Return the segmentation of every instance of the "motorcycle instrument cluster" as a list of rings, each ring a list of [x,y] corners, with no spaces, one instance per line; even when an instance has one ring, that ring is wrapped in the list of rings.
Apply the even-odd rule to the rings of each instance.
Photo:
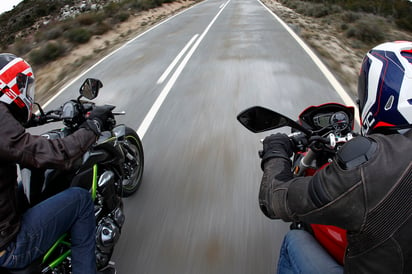
[[[313,117],[313,121],[314,125],[318,127],[318,129],[322,129],[324,128],[331,127],[335,129],[336,130],[341,131],[347,128],[348,127],[350,122],[348,114],[342,111],[337,111],[339,112],[322,113],[318,114]]]
[[[333,103],[334,104],[328,104],[317,106],[310,107],[303,111],[300,116],[300,122],[303,126],[312,130],[318,131],[322,134],[326,134],[332,131],[332,132],[340,134],[345,134],[353,129],[354,123],[354,108]]]

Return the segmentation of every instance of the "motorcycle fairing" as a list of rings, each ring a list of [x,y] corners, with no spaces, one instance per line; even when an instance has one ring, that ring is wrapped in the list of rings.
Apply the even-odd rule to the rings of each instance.
[[[347,243],[346,230],[335,226],[325,225],[311,224],[311,228],[315,237],[320,243],[334,258],[338,262],[342,265],[344,264],[344,259]]]

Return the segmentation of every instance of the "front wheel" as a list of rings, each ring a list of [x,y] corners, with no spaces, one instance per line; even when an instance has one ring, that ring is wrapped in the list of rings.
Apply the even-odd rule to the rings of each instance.
[[[123,146],[126,157],[125,162],[123,165],[124,177],[122,184],[122,197],[127,197],[135,193],[138,189],[141,183],[143,175],[144,163],[144,156],[142,143],[139,137],[135,131],[129,128],[126,128],[126,137]]]

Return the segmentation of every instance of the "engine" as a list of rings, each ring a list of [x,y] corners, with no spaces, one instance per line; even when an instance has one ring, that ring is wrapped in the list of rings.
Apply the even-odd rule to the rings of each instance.
[[[106,217],[102,218],[99,222],[97,226],[96,233],[96,259],[97,267],[100,268],[105,266],[108,264],[113,251],[114,246],[117,242],[120,236],[122,226],[125,218],[121,208],[117,208],[110,214]]]
[[[117,194],[115,186],[115,174],[111,171],[105,171],[100,177],[98,182],[97,195],[95,205],[95,214],[97,222],[96,229],[96,264],[99,269],[105,266],[109,263],[114,247],[120,237],[121,229],[125,219],[122,208],[124,207],[121,199]]]

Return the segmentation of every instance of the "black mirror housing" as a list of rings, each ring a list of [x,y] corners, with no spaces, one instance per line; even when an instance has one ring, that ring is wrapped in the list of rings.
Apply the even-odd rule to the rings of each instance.
[[[81,95],[90,100],[91,100],[97,97],[99,89],[103,87],[103,85],[101,81],[97,79],[91,78],[87,78],[81,86],[79,91]]]
[[[296,129],[303,132],[308,136],[310,136],[312,132],[302,126],[289,118],[281,114],[266,108],[258,106],[254,106],[243,111],[237,116],[238,121],[249,130],[255,133],[257,133],[279,128],[281,127],[288,126]]]

